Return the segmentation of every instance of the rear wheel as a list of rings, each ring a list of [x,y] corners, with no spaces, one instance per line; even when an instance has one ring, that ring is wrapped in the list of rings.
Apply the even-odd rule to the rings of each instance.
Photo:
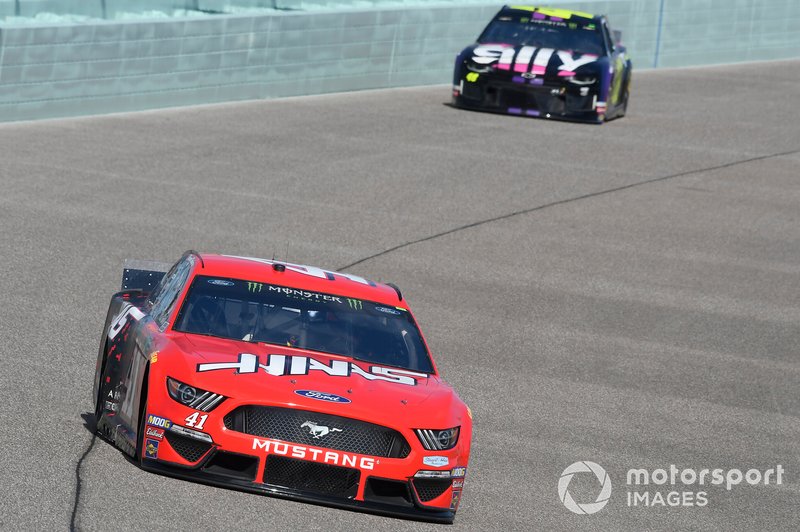
[[[99,429],[99,424],[102,416],[105,411],[104,405],[108,393],[106,379],[107,360],[104,355],[99,374],[99,379],[97,387],[97,394],[95,398],[94,419],[94,425],[95,431],[102,436],[104,436]]]
[[[620,118],[624,117],[626,114],[629,100],[630,92],[630,77],[626,80],[625,85],[624,98],[624,102],[620,111],[619,111],[617,116]]]

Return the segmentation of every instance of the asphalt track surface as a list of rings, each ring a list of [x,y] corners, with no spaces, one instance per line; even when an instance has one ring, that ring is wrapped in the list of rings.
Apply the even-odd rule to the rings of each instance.
[[[284,258],[398,283],[414,309],[443,373],[474,411],[475,432],[465,492],[453,530],[797,529],[800,501],[800,298],[800,108],[797,104],[798,61],[637,73],[628,117],[599,127],[469,112],[449,108],[447,86],[285,99],[112,116],[0,125],[0,180],[1,320],[0,530],[83,530],[438,530],[442,527],[213,488],[144,472],[91,433],[91,390],[97,346],[109,296],[118,288],[125,257],[172,261],[187,249]],[[785,468],[782,485],[706,486],[706,507],[628,507],[627,469],[685,468]],[[610,504],[594,515],[574,515],[560,503],[556,485],[564,468],[581,459],[597,462],[609,472],[613,488]],[[592,502],[600,486],[590,475],[576,475],[569,490],[578,502]],[[649,485],[651,493],[699,489]]]

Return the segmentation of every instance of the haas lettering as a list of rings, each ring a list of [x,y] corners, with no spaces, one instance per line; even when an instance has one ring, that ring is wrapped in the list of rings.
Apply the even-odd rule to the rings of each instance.
[[[273,354],[266,356],[265,364],[260,364],[257,355],[248,353],[240,353],[237,362],[222,362],[198,364],[197,371],[202,372],[235,369],[237,374],[249,374],[256,373],[260,369],[271,376],[305,375],[313,371],[320,371],[335,377],[348,377],[352,374],[356,374],[367,380],[380,380],[413,386],[417,384],[417,378],[428,378],[427,374],[413,371],[377,366],[370,366],[368,372],[356,363],[340,360],[332,360],[329,365],[310,357]]]

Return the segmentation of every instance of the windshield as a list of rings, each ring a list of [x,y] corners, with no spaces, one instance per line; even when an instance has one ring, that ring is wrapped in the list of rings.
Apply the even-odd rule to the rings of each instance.
[[[407,310],[368,301],[274,285],[232,279],[196,276],[177,318],[174,330],[178,331],[253,342],[261,342],[347,356],[374,363],[429,373],[433,371],[431,360],[411,315]]]
[[[604,42],[599,26],[588,19],[579,22],[569,21],[538,20],[530,18],[530,13],[515,15],[503,15],[496,18],[490,23],[478,39],[478,43],[483,44],[491,43],[535,46],[541,48],[550,48],[558,50],[571,50],[577,53],[585,53],[599,55],[605,54]]]

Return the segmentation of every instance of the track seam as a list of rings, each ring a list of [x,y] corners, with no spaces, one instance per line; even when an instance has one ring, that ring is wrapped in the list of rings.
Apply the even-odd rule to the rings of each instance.
[[[97,437],[96,432],[92,437],[88,446],[77,463],[75,470],[76,484],[74,500],[69,529],[71,532],[77,530],[76,525],[80,500],[82,482],[81,475],[81,468],[84,461],[94,447]]]
[[[397,245],[338,268],[338,270],[345,270],[361,264],[365,262],[413,245],[429,241],[468,229],[557,206],[610,194],[633,188],[686,176],[733,167],[739,165],[779,157],[798,154],[800,150],[789,151],[759,156],[714,166],[667,175],[608,189],[556,201],[530,208],[474,222],[432,235]]]

